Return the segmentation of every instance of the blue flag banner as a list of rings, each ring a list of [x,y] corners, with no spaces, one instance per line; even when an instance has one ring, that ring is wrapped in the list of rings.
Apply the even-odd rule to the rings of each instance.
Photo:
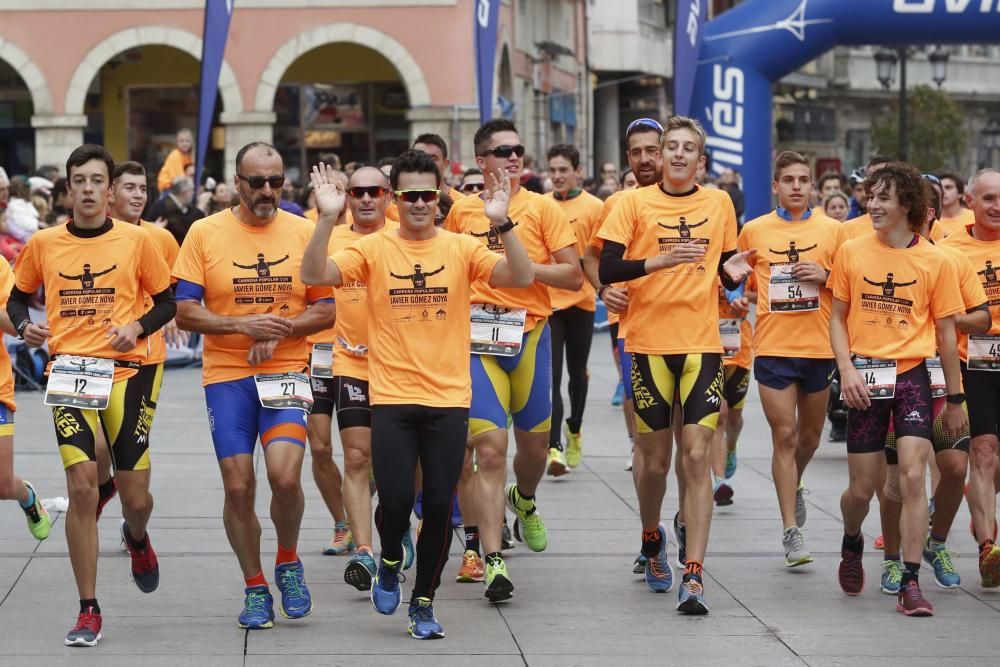
[[[474,19],[477,84],[477,100],[479,108],[480,122],[484,123],[492,119],[493,103],[492,95],[498,30],[500,0],[476,0]]]
[[[688,116],[690,113],[699,53],[707,7],[707,0],[678,0],[677,14],[674,39],[674,114]]]
[[[199,103],[196,157],[196,185],[201,182],[202,171],[211,133],[212,123],[218,89],[218,84],[228,36],[229,27],[235,0],[206,0],[203,31],[203,43],[199,90]]]

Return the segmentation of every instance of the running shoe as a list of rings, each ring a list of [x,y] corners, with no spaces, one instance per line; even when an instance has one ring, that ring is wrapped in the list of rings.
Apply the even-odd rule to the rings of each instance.
[[[33,495],[35,500],[33,504],[26,509],[22,508],[25,514],[28,528],[34,538],[40,541],[46,539],[49,535],[51,531],[51,519],[49,513],[44,507],[41,499],[30,482],[24,481],[24,484]]]
[[[880,534],[875,540],[873,546],[877,550],[884,550],[884,535]]]
[[[673,522],[673,529],[678,549],[678,554],[676,563],[679,568],[683,570],[686,566],[686,527],[679,522],[679,513],[676,513]]]
[[[865,579],[863,567],[863,549],[857,553],[842,547],[842,559],[839,566],[838,574],[838,578],[840,586],[845,593],[850,596],[857,596],[863,591]]]
[[[353,550],[356,546],[353,540],[353,536],[348,524],[346,521],[339,521],[335,523],[334,534],[328,547],[324,548],[323,553],[326,555],[340,555],[348,553]]]
[[[372,581],[376,572],[376,565],[372,552],[365,548],[358,551],[350,557],[344,572],[344,581],[359,591],[367,591],[371,589]]]
[[[410,603],[408,611],[409,622],[408,631],[411,636],[420,640],[444,638],[444,629],[434,616],[431,599],[424,597],[418,597]]]
[[[811,563],[815,560],[805,547],[802,533],[800,528],[796,527],[790,527],[783,532],[782,543],[786,554],[785,563],[786,567],[795,567]]]
[[[624,389],[623,382],[619,381],[611,400],[611,406],[622,406],[624,399]]]
[[[896,610],[908,616],[929,616],[933,615],[933,605],[924,597],[917,581],[911,580],[907,584],[902,585],[897,596],[897,601]]]
[[[486,588],[485,597],[492,603],[496,603],[508,600],[513,597],[513,593],[514,587],[510,579],[505,563],[502,558],[494,556],[486,559],[485,581],[487,585]]]
[[[515,515],[515,520],[513,530],[516,539],[527,544],[532,551],[539,552],[544,551],[547,546],[547,532],[543,521],[539,514],[534,500],[526,500],[520,495],[516,483],[506,486],[507,505]],[[526,510],[520,505],[527,505]]]
[[[102,617],[100,613],[94,612],[92,607],[80,612],[77,622],[73,629],[68,633],[65,639],[65,644],[69,646],[94,647],[102,637],[101,633],[102,621]]]
[[[800,481],[799,485],[796,492],[795,505],[795,513],[796,525],[801,528],[805,525],[807,517],[807,510],[804,498],[805,495],[809,495],[809,490],[804,488],[803,483]]]
[[[550,447],[548,450],[546,471],[548,475],[555,477],[562,476],[568,472],[568,468],[566,458],[564,452],[554,447]]]
[[[410,528],[408,527],[404,533],[401,543],[403,551],[403,569],[406,570],[410,569],[413,565],[415,558],[415,549]]]
[[[245,592],[245,606],[238,618],[238,626],[243,629],[267,629],[273,627],[274,623],[273,598],[267,586],[246,587]]]
[[[929,498],[928,507],[928,530],[931,530],[933,527],[933,518],[936,510],[936,506],[935,501],[933,496]]]
[[[731,486],[726,483],[722,478],[715,478],[715,487],[713,496],[716,505],[721,507],[732,505],[734,492]]]
[[[647,559],[644,571],[645,580],[652,593],[665,593],[671,591],[674,584],[673,573],[666,554],[667,548],[667,535],[665,527],[661,524],[657,529],[660,536],[660,548],[656,556]]]
[[[631,472],[633,469],[633,457],[630,455],[627,460],[624,467],[625,471]]]
[[[703,594],[703,585],[700,577],[696,575],[693,574],[689,575],[685,575],[680,585],[678,603],[676,609],[682,613],[690,615],[704,615],[709,612],[709,608]]]
[[[501,539],[501,550],[504,551],[514,549],[516,545],[515,546],[510,528],[507,523],[505,516],[502,528]]]
[[[391,615],[395,613],[401,604],[401,592],[400,583],[404,578],[400,570],[401,563],[397,561],[389,561],[382,558],[372,583],[370,596],[374,607],[380,614]]]
[[[981,551],[979,557],[979,566],[981,577],[981,583],[984,588],[995,588],[1000,586],[1000,547],[994,543],[988,543]]]
[[[737,451],[735,450],[731,451],[727,450],[725,460],[725,464],[724,479],[731,479],[734,475],[737,469]]]
[[[830,443],[846,442],[847,431],[846,422],[840,420],[831,423],[830,433],[828,439]]]
[[[463,560],[455,580],[460,583],[465,583],[480,582],[484,581],[484,564],[483,560],[478,553],[472,550],[466,550],[463,556]]]
[[[958,588],[961,583],[961,579],[953,564],[950,553],[944,543],[935,542],[928,538],[923,549],[923,559],[933,567],[935,583],[942,588]]]
[[[117,493],[117,484],[114,478],[112,476],[109,481],[111,482],[111,492],[107,495],[103,495],[100,489],[100,485],[98,486],[99,496],[96,514],[97,519],[100,519],[103,510],[107,503],[114,498]]]
[[[565,424],[563,430],[566,437],[567,446],[566,449],[566,457],[567,465],[571,468],[578,468],[582,460],[582,431],[577,433],[572,433],[567,423]]]
[[[451,515],[451,525],[453,529],[456,529],[463,524],[463,519],[460,511],[457,494],[456,494],[453,499]]]
[[[277,565],[275,569],[275,577],[276,585],[281,593],[281,602],[279,608],[283,616],[289,619],[296,619],[304,617],[310,614],[312,610],[312,604],[311,595],[304,581],[304,567],[301,560]]]
[[[896,560],[883,560],[881,567],[882,572],[881,577],[880,589],[882,593],[889,595],[897,595],[900,591],[903,569],[902,561]]]
[[[134,546],[129,536],[127,523],[122,519],[121,526],[121,536],[131,559],[131,576],[138,588],[145,593],[150,593],[158,589],[159,577],[158,562],[147,532],[145,540],[146,544],[144,548]]]
[[[640,553],[638,557],[635,560],[633,566],[633,574],[640,575],[644,575],[646,568],[646,564],[648,560],[645,556]]]

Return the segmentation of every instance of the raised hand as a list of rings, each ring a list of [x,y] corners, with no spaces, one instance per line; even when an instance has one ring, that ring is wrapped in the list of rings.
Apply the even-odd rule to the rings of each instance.
[[[749,258],[757,253],[756,249],[751,249],[734,255],[722,265],[724,270],[731,280],[738,283],[744,281],[752,272],[752,268],[749,263]]]
[[[507,220],[510,200],[510,181],[503,169],[499,169],[488,175],[486,188],[483,196],[485,203],[485,213],[495,227],[501,225]]]
[[[322,162],[313,166],[310,176],[314,191],[317,208],[320,216],[337,218],[343,210],[346,202],[346,194],[342,182],[337,176],[334,169],[329,165]]]

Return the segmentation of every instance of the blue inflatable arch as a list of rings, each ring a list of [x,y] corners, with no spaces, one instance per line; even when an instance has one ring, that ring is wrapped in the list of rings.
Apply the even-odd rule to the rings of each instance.
[[[732,166],[743,175],[748,220],[771,209],[772,111],[772,83],[837,45],[975,44],[1000,42],[1000,0],[749,0],[706,23],[697,68],[692,114],[704,124],[715,171]]]

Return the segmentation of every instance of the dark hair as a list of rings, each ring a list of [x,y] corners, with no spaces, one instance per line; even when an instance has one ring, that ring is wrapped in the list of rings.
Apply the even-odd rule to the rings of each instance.
[[[68,183],[68,179],[64,177],[60,177],[54,181],[54,184],[51,192],[54,199],[59,193],[67,193]]]
[[[942,211],[942,196],[940,186],[924,178],[924,183],[923,187],[925,196],[927,200],[928,208],[933,209],[935,216],[935,220],[940,219]]]
[[[711,175],[712,160],[712,156],[711,151],[706,148],[702,151],[705,158],[705,172],[707,176]]]
[[[947,179],[951,180],[955,183],[959,195],[963,195],[965,192],[965,183],[957,173],[945,171],[947,172],[940,172],[936,174],[940,181]]]
[[[867,164],[868,169],[874,165],[893,163],[897,160],[891,157],[883,155],[873,155]]]
[[[242,147],[237,153],[235,160],[236,173],[241,172],[242,162],[246,154],[251,150],[259,148],[264,149],[265,154],[268,155],[274,154],[280,156],[280,154],[274,146],[265,142],[252,142]]]
[[[146,177],[146,172],[144,168],[140,163],[133,161],[127,161],[117,165],[114,170],[113,180],[118,180],[124,174]]]
[[[569,144],[561,143],[553,146],[549,149],[546,156],[548,161],[556,157],[563,157],[569,161],[574,171],[580,166],[580,156],[579,151],[576,147]]]
[[[413,143],[413,148],[418,144],[424,144],[437,146],[441,150],[443,158],[447,159],[448,155],[447,144],[441,136],[433,133],[425,133],[418,136]]]
[[[476,155],[481,156],[488,147],[488,145],[493,135],[499,132],[517,132],[516,126],[508,119],[500,118],[489,121],[481,126],[476,132],[474,136],[474,146]]]
[[[115,164],[113,158],[108,150],[103,146],[95,144],[85,144],[75,149],[68,158],[66,164],[67,179],[71,176],[71,169],[74,167],[81,167],[89,161],[96,159],[104,162],[107,168],[108,179],[112,178],[115,168]]]
[[[393,164],[389,177],[391,185],[394,190],[398,188],[399,177],[401,173],[432,173],[435,177],[435,183],[440,182],[441,175],[436,164],[431,156],[419,150],[410,149],[400,154]]]
[[[398,158],[389,156],[390,157],[384,157],[379,160],[377,164],[377,168],[380,169],[385,166],[390,166],[394,165]]]
[[[836,179],[839,185],[838,189],[842,191],[846,186],[846,180],[843,174],[832,171],[828,171],[819,178],[817,184],[819,189],[822,190],[824,183],[829,180]]]
[[[874,189],[880,186],[885,189],[894,186],[896,195],[901,206],[908,210],[908,226],[913,231],[917,231],[926,221],[928,204],[921,173],[909,164],[901,162],[892,162],[874,172],[865,182],[865,193],[870,197]]]
[[[57,166],[48,164],[44,164],[37,167],[33,174],[36,176],[41,177],[54,182],[59,176],[59,170]]]
[[[483,175],[482,169],[474,168],[469,168],[463,173],[462,177],[463,179],[468,176],[473,175]]]
[[[628,175],[633,173],[633,170],[630,168],[626,168],[622,173],[620,177],[620,187],[624,187],[625,180]]]
[[[809,166],[809,162],[802,154],[792,151],[781,151],[775,160],[773,176],[774,180],[778,180],[782,170],[792,165],[801,164]]]

